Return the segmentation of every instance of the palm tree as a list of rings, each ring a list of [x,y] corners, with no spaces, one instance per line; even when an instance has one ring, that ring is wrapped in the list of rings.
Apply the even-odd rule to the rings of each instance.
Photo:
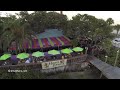
[[[108,18],[106,21],[109,25],[114,24],[114,20],[112,18]]]
[[[27,28],[26,30],[26,26],[28,26],[28,24],[21,25],[19,20],[17,20],[13,25],[11,28],[11,31],[13,35],[13,39],[16,43],[17,49],[20,49],[18,50],[23,49],[25,50],[25,48],[20,46],[24,45],[23,44],[24,40],[30,41],[30,43],[32,39],[32,35],[34,35],[32,31],[30,29],[29,32]]]
[[[120,25],[118,24],[114,26],[114,28],[117,32],[116,37],[118,37],[118,34],[120,29]]]
[[[0,37],[4,45],[2,46],[4,46],[4,50],[5,50],[10,46],[13,41],[17,42],[16,43],[17,51],[21,49],[25,49],[22,47],[21,47],[23,44],[23,42],[25,39],[30,41],[31,39],[32,41],[32,36],[31,38],[32,33],[31,32],[26,30],[26,24],[22,25],[21,24],[20,20],[18,19],[16,20],[15,20],[11,22],[8,24],[6,24],[4,28],[5,28],[4,31],[4,33],[2,33],[1,37]]]

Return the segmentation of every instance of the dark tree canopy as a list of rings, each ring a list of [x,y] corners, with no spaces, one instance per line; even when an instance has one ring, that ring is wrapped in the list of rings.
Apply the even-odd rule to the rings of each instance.
[[[38,34],[42,32],[46,29],[52,28],[53,29],[62,29],[64,34],[64,35],[68,36],[68,37],[73,39],[72,43],[76,45],[75,46],[79,43],[79,40],[76,40],[84,36],[90,38],[94,41],[96,42],[99,38],[102,42],[103,39],[108,38],[113,38],[112,33],[111,35],[112,30],[112,26],[111,26],[114,22],[115,21],[111,18],[108,18],[106,21],[102,19],[99,19],[94,16],[86,14],[79,14],[73,17],[72,20],[68,20],[67,16],[62,14],[60,14],[56,12],[37,11],[35,11],[32,13],[31,14],[26,11],[21,11],[21,12],[15,15],[11,15],[4,17],[0,17],[0,37],[1,40],[5,40],[7,41],[3,43],[6,45],[8,45],[4,48],[8,47],[11,42],[16,39],[19,43],[20,42],[25,38],[27,37],[27,39],[31,35]],[[8,36],[12,39],[9,39],[9,42],[8,42],[6,37],[4,36]],[[24,33],[24,35],[21,34]],[[74,43],[75,42],[77,43]],[[8,44],[5,44],[6,43]]]

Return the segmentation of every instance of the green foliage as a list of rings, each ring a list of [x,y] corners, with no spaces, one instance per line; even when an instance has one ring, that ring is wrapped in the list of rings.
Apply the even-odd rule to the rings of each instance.
[[[78,43],[77,39],[72,39],[74,40],[71,40],[72,45],[75,47],[79,44]]]
[[[16,18],[14,15],[11,15],[5,18],[3,18],[1,19],[3,27],[3,28],[2,32],[3,31],[1,34],[0,38],[2,43],[0,44],[3,44],[3,47],[2,47],[4,51],[7,51],[7,49],[10,45],[12,41],[16,41],[18,45],[16,46],[20,47],[21,46],[24,39],[26,39],[30,40],[31,38],[30,39],[31,35],[30,30],[29,31],[25,30],[25,26],[21,24],[21,20]]]
[[[27,26],[26,30],[28,28],[33,30],[34,32],[39,33],[45,30],[45,29],[52,28],[52,29],[55,28],[61,29],[65,29],[67,25],[67,16],[66,15],[62,15],[58,13],[54,12],[48,12],[48,13],[45,11],[36,11],[31,14],[28,14],[28,12],[24,11],[23,11],[18,14],[20,21],[21,19],[21,24],[26,24],[27,22]]]
[[[107,62],[108,64],[114,65],[115,62],[116,56],[117,55],[117,50],[119,49],[114,47],[109,47],[107,52],[109,53],[107,55],[108,56],[108,59]],[[117,66],[119,66],[120,67],[120,52],[118,56]],[[105,55],[100,55],[100,58],[101,60],[105,61]],[[107,47],[107,46],[106,46]],[[109,51],[109,52],[108,52]]]
[[[70,78],[69,74],[65,73],[62,73],[57,76],[59,79],[70,79]]]
[[[112,48],[112,44],[111,40],[107,38],[108,39],[103,40],[102,45],[101,45],[103,49],[105,49],[107,52],[109,56],[109,54],[110,50],[111,52],[110,48]]]
[[[24,72],[20,73],[21,72],[15,73],[16,75],[16,77],[14,78],[19,79],[45,79],[46,75],[38,71],[34,71],[30,70],[28,72]]]
[[[49,28],[53,28],[64,29],[62,30],[66,29],[67,25],[67,17],[66,15],[62,15],[58,13],[54,12],[48,12],[48,13],[45,11],[36,11],[30,14],[26,11],[22,11],[18,14],[15,14],[18,16],[13,15],[9,15],[5,17],[0,17],[0,38],[1,42],[0,44],[1,48],[5,51],[7,51],[7,49],[10,45],[12,41],[16,41],[17,43],[17,48],[21,48],[24,49],[21,47],[24,40],[25,39],[29,40],[30,42],[31,38],[31,35],[35,35],[36,33],[40,34],[39,33],[44,31],[44,30]],[[18,18],[15,17],[19,16],[18,17]],[[3,43],[3,48],[2,46]]]
[[[28,72],[10,72],[3,70],[1,70],[0,73],[0,79],[45,79],[46,78],[46,74],[42,73],[39,71],[28,70]]]
[[[109,25],[114,24],[114,20],[112,18],[108,18],[106,21]]]
[[[120,29],[120,25],[118,24],[114,26],[114,29],[118,31],[117,32],[116,37],[117,37]]]
[[[99,38],[103,38],[101,37],[107,38],[111,36],[112,28],[111,23],[112,25],[114,21],[111,21],[113,20],[109,18],[107,21],[105,21],[102,19],[98,19],[95,17],[90,15],[84,14],[83,15],[79,14],[75,16],[68,22],[67,30],[65,31],[65,35],[66,35],[73,38],[78,38],[82,36],[87,36],[85,37],[93,38],[91,39],[95,41]]]

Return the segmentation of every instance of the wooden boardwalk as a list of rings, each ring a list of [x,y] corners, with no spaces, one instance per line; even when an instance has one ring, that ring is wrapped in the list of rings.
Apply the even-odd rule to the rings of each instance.
[[[96,58],[92,58],[94,59],[89,61],[89,62],[101,71],[103,75],[109,79],[120,79],[120,68],[111,66],[111,65],[104,62]]]

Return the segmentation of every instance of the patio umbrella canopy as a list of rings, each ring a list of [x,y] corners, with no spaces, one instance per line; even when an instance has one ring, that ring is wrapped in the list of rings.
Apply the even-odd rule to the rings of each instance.
[[[78,52],[83,51],[83,48],[77,47],[76,47],[72,49],[73,51]]]
[[[1,56],[0,58],[1,62],[2,60],[6,60],[11,57],[11,54],[5,54]]]
[[[32,56],[37,57],[45,56],[43,52],[41,52],[37,51],[37,52],[32,53]]]
[[[61,49],[61,53],[68,54],[72,53],[73,51],[70,49],[67,48],[62,50]]]
[[[22,59],[28,58],[29,56],[29,54],[25,53],[21,53],[17,55],[17,58]]]
[[[25,40],[21,43],[23,43],[21,47],[25,48],[26,49],[40,49],[43,48],[41,49],[52,47],[50,48],[55,48],[59,46],[71,46],[71,42],[70,39],[63,35],[63,34],[62,30],[56,29],[48,29],[43,32],[39,34],[36,34],[32,39],[32,41]],[[9,48],[11,50],[12,50],[16,51],[17,45],[16,47],[16,42],[12,42]]]
[[[48,51],[48,54],[55,55],[61,54],[60,53],[60,52],[56,50],[52,50]]]

